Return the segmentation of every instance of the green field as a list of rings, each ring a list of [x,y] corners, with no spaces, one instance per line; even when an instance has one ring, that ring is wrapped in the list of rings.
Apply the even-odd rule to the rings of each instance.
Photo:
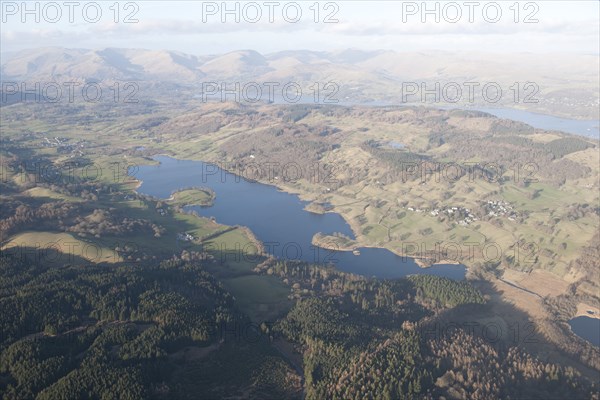
[[[223,280],[225,287],[234,295],[241,310],[249,316],[254,322],[269,321],[274,321],[282,315],[288,310],[292,303],[287,297],[290,293],[289,288],[282,284],[280,279],[271,276],[255,275],[247,275]]]
[[[186,189],[175,192],[169,200],[170,204],[182,206],[210,206],[214,199],[214,194],[210,190],[206,189]]]
[[[95,240],[83,240],[67,233],[39,232],[23,232],[13,236],[4,243],[1,249],[18,256],[33,257],[44,262],[54,264],[75,263],[82,260],[95,263],[117,263],[123,261],[119,254],[102,242]]]

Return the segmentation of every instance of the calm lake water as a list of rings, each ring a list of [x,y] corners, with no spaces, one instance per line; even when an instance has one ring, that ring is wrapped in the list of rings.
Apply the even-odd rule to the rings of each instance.
[[[570,320],[569,323],[574,333],[586,340],[590,342],[594,345],[600,347],[600,319],[587,317],[588,316],[580,316]]]
[[[525,123],[535,128],[547,130],[554,130],[592,138],[596,139],[600,139],[600,120],[581,120],[557,117],[550,115],[509,108],[464,107],[444,104],[416,103],[396,103],[384,101],[355,102],[340,100],[334,103],[315,103],[314,97],[305,95],[294,103],[285,100],[280,96],[275,96],[273,103],[276,104],[301,104],[314,105],[318,104],[336,106],[358,106],[365,105],[375,107],[381,107],[394,106],[403,107],[422,106],[447,110],[453,109],[464,110],[473,110],[485,112],[495,116],[499,118],[508,119]],[[201,97],[201,95],[197,95],[193,97]]]
[[[477,110],[489,113],[500,118],[509,119],[525,123],[535,128],[550,130],[555,130],[598,139],[600,136],[600,121],[594,120],[578,120],[556,117],[549,115],[535,113],[521,110],[501,108],[478,108]]]
[[[278,258],[323,263],[332,263],[337,268],[343,271],[381,278],[396,278],[411,274],[427,273],[459,280],[464,278],[466,270],[463,265],[442,265],[421,269],[410,257],[400,257],[385,249],[371,248],[360,248],[360,255],[355,255],[351,252],[332,251],[313,246],[311,242],[313,235],[319,232],[330,234],[338,232],[354,238],[353,232],[345,220],[337,213],[316,214],[304,210],[306,202],[302,201],[295,195],[282,192],[273,186],[252,182],[226,172],[214,165],[198,161],[179,160],[165,156],[156,156],[159,166],[141,166],[134,176],[144,182],[138,189],[139,193],[150,195],[161,198],[168,198],[174,190],[192,186],[210,187],[216,194],[214,205],[210,207],[187,207],[206,217],[215,217],[217,222],[228,225],[246,225],[264,244],[267,251]]]
[[[600,120],[580,120],[557,117],[550,115],[509,108],[490,108],[478,107],[466,108],[443,105],[433,105],[425,104],[428,107],[449,110],[455,109],[460,110],[471,110],[485,112],[499,118],[522,122],[538,129],[553,130],[598,139],[600,139]],[[423,104],[412,104],[418,106]]]
[[[447,110],[455,109],[462,110],[472,110],[485,112],[500,118],[512,120],[525,123],[535,128],[547,130],[554,130],[577,135],[600,139],[600,120],[581,120],[557,117],[550,115],[509,108],[462,107],[442,104],[414,103],[410,103],[400,104],[388,102],[375,101],[366,103],[360,103],[341,101],[330,105],[349,106],[354,106],[365,105],[377,107],[392,106],[422,106]],[[314,104],[314,100],[308,96],[299,100],[296,104]],[[289,104],[277,97],[274,104]]]

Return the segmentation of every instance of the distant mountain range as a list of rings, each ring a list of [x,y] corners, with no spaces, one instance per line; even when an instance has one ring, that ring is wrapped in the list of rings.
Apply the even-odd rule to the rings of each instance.
[[[476,82],[481,85],[475,89],[475,96],[481,107],[481,86],[491,82],[498,83],[504,92],[500,102],[489,106],[507,106],[584,118],[597,116],[600,58],[596,55],[581,55],[516,53],[504,55],[489,53],[410,52],[346,50],[333,52],[301,51],[284,51],[264,55],[252,50],[242,50],[219,55],[197,56],[175,51],[109,48],[100,50],[74,49],[52,47],[32,49],[3,55],[0,76],[3,81],[29,82],[66,81],[73,80],[110,82],[115,80],[161,82],[197,87],[203,82],[213,81],[230,83],[239,82],[297,82],[305,88],[316,82],[323,84],[333,81],[339,85],[338,100],[343,101],[369,102],[374,101],[398,103],[402,101],[402,89],[409,83],[425,83],[430,90],[438,81],[442,86],[454,81],[464,90],[457,104],[468,102],[468,89],[464,82]],[[522,104],[524,97],[534,91],[524,87],[526,82],[533,82],[540,88],[535,98],[541,99],[539,103]],[[519,82],[519,101],[515,103],[515,82]],[[419,103],[421,92],[408,98]],[[448,94],[453,100],[456,95]]]

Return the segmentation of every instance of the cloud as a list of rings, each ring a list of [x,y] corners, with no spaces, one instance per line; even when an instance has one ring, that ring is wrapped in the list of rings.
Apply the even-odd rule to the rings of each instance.
[[[198,44],[218,52],[228,49],[251,48],[264,51],[292,49],[316,49],[360,47],[367,49],[393,47],[398,43],[404,43],[409,36],[411,42],[432,49],[461,44],[463,50],[480,50],[481,45],[489,48],[505,39],[506,43],[503,47],[514,46],[516,51],[543,51],[554,43],[558,45],[554,50],[596,52],[600,31],[598,20],[593,14],[578,13],[575,19],[572,14],[558,12],[540,15],[540,23],[514,23],[509,13],[497,23],[489,23],[480,18],[471,23],[466,19],[456,23],[430,21],[422,24],[418,15],[403,24],[397,3],[390,3],[373,2],[371,8],[364,5],[356,6],[356,2],[343,3],[343,8],[338,15],[339,23],[323,23],[321,14],[319,23],[315,23],[313,15],[307,12],[296,24],[277,17],[272,23],[263,18],[261,22],[251,23],[247,21],[222,23],[216,16],[204,24],[197,7],[186,7],[157,2],[156,6],[145,5],[139,16],[139,22],[129,24],[103,20],[96,24],[84,23],[61,25],[26,24],[3,26],[1,37],[4,51],[43,46],[60,46],[69,47],[76,43],[78,47],[126,47],[163,48],[171,46],[175,50],[188,51]]]
[[[482,21],[471,23],[459,23],[455,24],[444,22],[437,23],[433,22],[425,23],[417,21],[402,23],[392,20],[377,20],[364,22],[358,21],[354,23],[328,25],[324,30],[343,35],[360,36],[416,35],[488,35],[509,35],[523,33],[542,33],[575,36],[599,35],[598,20],[589,20],[576,24],[558,20],[532,24],[519,24],[506,20],[493,24]]]
[[[133,24],[119,24],[107,23],[97,26],[97,30],[104,34],[159,34],[178,35],[201,34],[213,34],[243,32],[268,32],[279,33],[295,31],[310,30],[314,29],[314,25],[307,21],[300,21],[297,23],[290,23],[283,21],[256,23],[243,22],[237,23],[229,23],[211,22],[203,23],[200,21],[175,19],[163,20],[152,19]]]

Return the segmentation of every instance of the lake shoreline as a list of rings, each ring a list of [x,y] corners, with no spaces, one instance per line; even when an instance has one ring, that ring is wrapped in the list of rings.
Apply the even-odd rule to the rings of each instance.
[[[600,308],[588,305],[588,304],[583,303],[579,303],[577,306],[577,310],[573,317],[573,318],[580,317],[585,317],[597,319],[600,319]],[[593,313],[591,314],[587,311],[592,311]]]
[[[443,259],[435,261],[434,259],[426,257],[411,255],[406,254],[396,249],[391,249],[383,247],[367,245],[361,245],[357,242],[355,246],[339,246],[330,241],[331,245],[328,245],[328,242],[322,242],[328,238],[324,237],[321,241],[315,238],[321,233],[318,233],[313,236],[312,244],[326,250],[330,250],[336,252],[353,252],[368,248],[379,249],[385,249],[404,259],[409,258],[413,260],[419,267],[426,269],[434,266],[449,265],[461,265],[461,263],[455,260]]]
[[[417,273],[428,273],[460,280],[465,278],[468,268],[457,261],[433,260],[422,257],[417,258],[403,253],[397,249],[391,249],[381,246],[375,246],[358,240],[351,250],[357,250],[353,256],[340,252],[336,255],[331,251],[320,251],[315,249],[328,250],[317,246],[311,246],[312,232],[306,243],[302,236],[308,230],[335,232],[356,236],[357,227],[334,209],[323,214],[331,214],[331,218],[321,220],[314,226],[304,226],[298,233],[293,229],[289,231],[287,225],[301,223],[304,213],[312,214],[305,209],[305,204],[299,206],[297,201],[308,202],[316,200],[308,193],[301,193],[297,189],[270,182],[242,179],[243,190],[247,191],[250,186],[254,187],[253,197],[243,197],[241,201],[235,194],[237,187],[230,187],[235,182],[211,182],[215,185],[224,184],[221,188],[209,184],[205,185],[220,194],[223,189],[227,193],[228,203],[217,203],[212,208],[207,206],[205,211],[197,210],[205,217],[210,215],[224,225],[247,227],[257,242],[261,243],[263,248],[274,239],[285,249],[294,242],[294,246],[302,252],[299,258],[286,258],[285,254],[279,255],[277,249],[269,250],[269,254],[277,258],[296,260],[317,264],[335,263],[338,270],[385,279],[394,279]],[[178,189],[188,185],[193,174],[180,175],[175,172],[180,167],[175,164],[181,161],[218,165],[210,161],[194,160],[181,160],[170,154],[161,154],[153,157],[165,157],[158,161],[158,165],[163,165],[169,160],[167,167],[149,183],[149,189],[142,190],[138,187],[137,193],[163,198],[170,196],[164,191]],[[278,206],[273,210],[261,208],[259,213],[239,214],[240,209],[248,210],[249,204],[258,201],[262,204],[271,203],[276,197]],[[248,222],[258,219],[262,221],[272,220],[274,213],[283,211],[292,213],[289,221],[286,215],[277,217],[277,223],[272,227],[267,228],[259,223],[260,229]],[[289,201],[277,196],[271,199],[274,193],[293,196]],[[234,206],[240,216],[230,215],[227,207]],[[257,183],[266,189],[255,188],[252,183]],[[149,178],[140,175],[137,181],[142,181]],[[219,217],[219,213],[224,213],[228,216],[224,219]],[[147,167],[157,167],[152,162]],[[187,163],[188,171],[193,171]],[[428,272],[424,272],[427,268],[433,268]],[[276,229],[271,233],[264,231]],[[223,168],[223,172],[232,173]],[[217,208],[223,204],[225,208]],[[318,228],[320,224],[324,229]]]

